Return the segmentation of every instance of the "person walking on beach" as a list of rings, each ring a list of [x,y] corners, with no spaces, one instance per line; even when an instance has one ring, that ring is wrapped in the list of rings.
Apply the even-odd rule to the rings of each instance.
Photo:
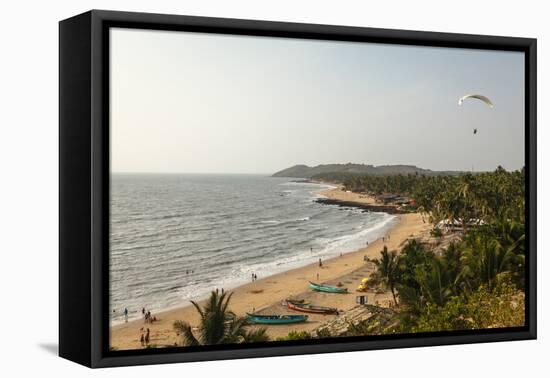
[[[254,273],[251,274],[252,280],[253,283],[254,281]]]
[[[319,267],[322,267],[322,261],[320,257],[319,260]]]
[[[126,308],[125,307],[124,312],[125,321],[127,324],[128,320],[128,309]]]
[[[141,311],[143,316],[145,316],[145,309],[143,306]]]
[[[145,344],[145,338],[143,332],[141,332],[140,341],[142,348]]]

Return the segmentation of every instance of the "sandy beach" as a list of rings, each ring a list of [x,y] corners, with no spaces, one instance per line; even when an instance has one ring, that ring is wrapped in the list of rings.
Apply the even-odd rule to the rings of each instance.
[[[244,316],[248,312],[297,314],[280,304],[284,299],[289,297],[306,299],[316,305],[335,307],[344,312],[356,305],[356,288],[362,279],[369,276],[374,267],[364,261],[365,255],[372,259],[378,258],[382,248],[386,246],[390,249],[399,249],[407,239],[425,234],[430,228],[429,224],[424,223],[420,214],[412,213],[398,215],[394,227],[388,231],[383,242],[381,238],[356,251],[323,261],[322,268],[316,263],[267,277],[238,287],[232,290],[230,309],[240,316]],[[118,350],[129,349],[138,349],[142,347],[139,339],[143,329],[150,328],[150,343],[158,347],[172,346],[176,343],[181,344],[181,340],[173,330],[172,325],[175,320],[185,320],[195,327],[198,323],[198,314],[194,308],[188,303],[177,309],[153,314],[158,320],[153,324],[145,324],[142,319],[111,327],[111,347]],[[308,322],[294,325],[267,326],[267,332],[271,338],[284,337],[291,331],[310,331],[337,315],[321,315],[309,314]],[[346,192],[339,188],[322,190],[318,193],[328,198],[373,204],[374,199],[366,195]],[[308,281],[320,282],[334,285],[339,283],[348,288],[349,294],[331,294],[315,292],[308,289]],[[381,306],[387,306],[391,298],[389,293],[376,294],[373,290],[362,294],[368,296],[369,303],[377,303]]]
[[[334,200],[347,201],[366,204],[373,205],[377,204],[375,198],[369,195],[356,193],[349,191],[345,191],[342,186],[338,186],[337,188],[333,189],[327,189],[319,191],[318,194]]]

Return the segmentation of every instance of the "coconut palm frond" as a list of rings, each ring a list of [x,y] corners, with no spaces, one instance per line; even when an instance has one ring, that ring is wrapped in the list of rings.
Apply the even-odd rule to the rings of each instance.
[[[183,321],[178,320],[174,322],[173,327],[177,334],[181,336],[183,340],[184,346],[195,346],[200,345],[199,341],[194,335],[191,327],[188,323]]]
[[[259,329],[248,331],[245,332],[243,336],[243,342],[247,343],[251,343],[266,342],[271,340],[267,334],[267,329],[265,328],[259,328]]]

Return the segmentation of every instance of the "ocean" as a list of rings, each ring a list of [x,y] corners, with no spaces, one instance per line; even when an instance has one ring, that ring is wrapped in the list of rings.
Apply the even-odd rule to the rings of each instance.
[[[294,179],[276,178],[261,175],[197,174],[113,174],[111,179],[110,272],[110,311],[112,324],[122,323],[124,308],[128,308],[130,319],[140,317],[142,306],[154,313],[189,304],[189,300],[202,299],[216,288],[229,289],[251,281],[252,272],[261,278],[344,253],[353,251],[382,236],[395,220],[395,216],[384,213],[366,212],[359,209],[320,204],[315,201],[319,191],[331,185],[298,182]]]

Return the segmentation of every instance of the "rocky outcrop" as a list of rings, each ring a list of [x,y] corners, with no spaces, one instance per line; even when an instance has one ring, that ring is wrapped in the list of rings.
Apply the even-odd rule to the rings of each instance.
[[[346,336],[377,335],[391,333],[391,329],[399,323],[394,309],[372,305],[366,305],[358,305],[347,311],[344,314],[322,324],[311,333],[315,337],[324,337],[329,336],[333,337]]]
[[[391,205],[387,205],[369,204],[351,201],[347,201],[343,200],[327,198],[316,198],[315,202],[326,205],[334,205],[342,207],[347,207],[358,208],[366,211],[379,212],[383,212],[391,214],[403,214],[407,212],[400,210],[397,206]]]

